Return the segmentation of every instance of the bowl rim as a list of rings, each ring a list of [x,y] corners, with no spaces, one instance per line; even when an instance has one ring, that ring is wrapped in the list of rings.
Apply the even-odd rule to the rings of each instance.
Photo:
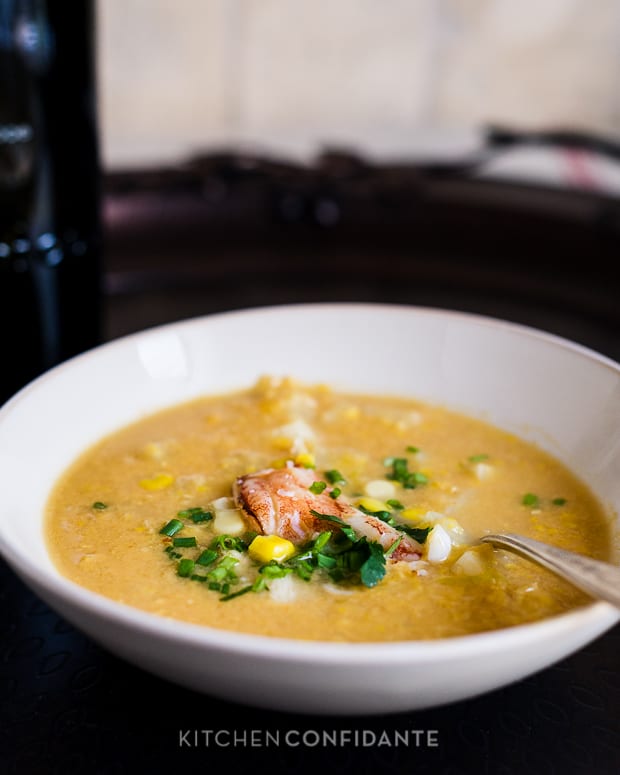
[[[71,606],[106,621],[119,622],[146,635],[156,636],[193,646],[222,649],[230,652],[270,658],[277,657],[287,661],[341,664],[369,663],[383,656],[402,662],[426,662],[448,661],[515,648],[587,628],[604,631],[620,620],[620,610],[603,601],[593,601],[575,609],[532,622],[466,635],[429,640],[381,641],[364,642],[305,640],[252,634],[185,622],[181,620],[155,614],[114,600],[84,587],[63,576],[55,566],[53,572],[42,570],[0,530],[0,554],[11,568],[44,598],[48,592],[54,600],[61,599]],[[15,406],[59,373],[70,369],[79,363],[97,357],[98,352],[124,348],[147,335],[161,331],[180,331],[233,317],[254,317],[258,315],[298,314],[319,309],[370,311],[374,313],[397,311],[419,315],[461,319],[495,329],[502,329],[565,349],[608,368],[620,376],[620,364],[597,351],[563,337],[526,325],[483,314],[434,307],[403,304],[352,302],[319,302],[254,307],[202,315],[149,327],[96,346],[46,371],[23,387],[0,408],[0,425]]]

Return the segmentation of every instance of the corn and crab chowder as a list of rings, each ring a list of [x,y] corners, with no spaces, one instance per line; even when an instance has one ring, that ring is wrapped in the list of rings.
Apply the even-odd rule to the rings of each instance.
[[[105,438],[79,458],[56,485],[48,504],[47,541],[53,560],[65,576],[98,593],[155,614],[222,629],[298,639],[359,642],[430,639],[474,633],[537,620],[587,603],[588,598],[554,575],[514,555],[476,543],[481,534],[500,531],[516,532],[600,559],[608,559],[611,545],[610,519],[585,485],[559,462],[535,446],[479,420],[411,399],[338,393],[324,386],[307,386],[288,379],[264,377],[250,390],[196,400],[149,416]]]

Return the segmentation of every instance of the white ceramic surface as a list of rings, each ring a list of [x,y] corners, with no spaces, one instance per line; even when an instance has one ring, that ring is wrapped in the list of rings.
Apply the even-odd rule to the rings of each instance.
[[[602,602],[538,623],[431,643],[352,644],[312,643],[230,633],[160,618],[114,602],[79,587],[61,576],[50,561],[43,539],[42,522],[45,504],[54,482],[77,455],[103,435],[153,411],[202,394],[249,386],[262,374],[291,375],[306,382],[327,382],[339,389],[415,396],[484,418],[543,446],[578,472],[613,512],[620,513],[620,365],[577,345],[534,330],[479,316],[402,306],[343,304],[267,308],[212,316],[156,328],[105,345],[68,362],[31,383],[0,410],[0,551],[9,564],[52,607],[109,649],[141,667],[196,690],[254,705],[303,712],[365,714],[422,708],[469,697],[522,678],[575,651],[619,621],[620,613]]]

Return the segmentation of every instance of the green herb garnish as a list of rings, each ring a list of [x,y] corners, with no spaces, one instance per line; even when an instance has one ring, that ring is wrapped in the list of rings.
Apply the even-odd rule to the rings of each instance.
[[[207,511],[200,507],[192,507],[192,508],[180,511],[177,515],[178,517],[191,519],[195,523],[200,523],[212,520],[213,516],[212,512]]]
[[[219,548],[228,551],[233,550],[241,552],[247,550],[247,544],[240,538],[226,534],[222,534],[214,538],[209,545],[209,548],[214,550]]]
[[[420,485],[428,482],[428,477],[420,472],[410,472],[408,468],[408,460],[404,458],[393,457],[384,459],[384,465],[392,467],[392,471],[387,475],[388,479],[399,482],[405,489],[413,489]]]
[[[562,497],[557,497],[559,498],[555,498],[552,500],[552,504],[556,506],[562,506],[566,504],[567,503],[567,499]]]
[[[210,565],[217,559],[218,555],[217,551],[209,549],[206,549],[201,553],[196,561],[196,563],[202,566],[206,566]]]
[[[166,536],[171,537],[181,530],[184,526],[183,522],[177,519],[172,519],[167,523],[160,529],[159,533]]]
[[[259,568],[259,573],[263,575],[266,578],[281,578],[291,573],[293,568],[283,566],[279,563],[273,562],[265,565]]]
[[[389,511],[379,511],[373,512],[360,505],[358,508],[367,515],[375,517],[412,538],[419,543],[424,544],[432,528],[430,527],[418,528],[412,527],[396,521]]]
[[[345,536],[351,541],[355,541],[357,537],[353,529],[344,521],[340,518],[334,515],[327,515],[311,510],[312,515],[325,521],[338,525]]]
[[[177,572],[179,576],[184,577],[189,577],[192,573],[194,569],[195,564],[193,560],[186,558],[179,560],[177,568]]]
[[[368,552],[368,556],[360,568],[360,577],[362,582],[365,586],[370,588],[375,586],[378,582],[382,580],[386,572],[386,561],[385,554],[382,547],[379,543],[371,542],[367,542]]]
[[[193,536],[189,537],[177,537],[173,538],[173,547],[195,547],[197,544],[196,538]]]
[[[335,500],[336,499],[341,495],[342,491],[340,488],[336,487],[335,486],[329,494],[331,498]]]
[[[539,505],[539,498],[537,495],[530,493],[526,493],[522,499],[522,505],[536,507]]]
[[[395,499],[390,499],[386,501],[386,502],[388,506],[395,510],[402,510],[405,508],[403,504],[399,501]]]
[[[92,508],[98,510],[104,510],[108,508],[108,506],[105,502],[97,501],[92,504]]]
[[[333,485],[334,484],[346,484],[346,480],[338,470],[334,469],[325,472],[325,476],[329,483]]]
[[[315,481],[310,485],[309,490],[313,493],[318,495],[322,493],[326,489],[327,485],[325,482],[319,481]]]
[[[485,461],[489,459],[489,455],[484,453],[480,453],[482,454],[476,454],[468,457],[468,461],[472,463],[476,463]]]
[[[417,447],[412,445],[408,445],[406,448],[406,452],[413,454],[415,454],[419,452],[421,450]]]

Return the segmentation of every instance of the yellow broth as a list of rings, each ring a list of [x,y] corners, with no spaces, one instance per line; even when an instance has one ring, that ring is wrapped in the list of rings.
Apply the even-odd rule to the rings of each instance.
[[[490,630],[540,619],[587,603],[588,598],[554,575],[516,556],[486,547],[471,548],[484,532],[513,531],[603,560],[610,556],[610,519],[588,488],[563,465],[537,447],[482,421],[415,400],[382,396],[344,395],[322,386],[304,386],[287,379],[263,378],[250,390],[227,395],[206,397],[151,415],[107,437],[83,454],[57,483],[48,504],[47,537],[50,553],[60,572],[77,583],[113,599],[159,615],[223,629],[299,639],[357,642],[432,639]],[[406,507],[406,524],[424,526],[440,519],[459,543],[444,562],[424,562],[415,570],[405,562],[387,563],[387,576],[374,587],[334,583],[316,571],[310,583],[292,576],[268,583],[269,591],[252,592],[226,602],[206,584],[177,575],[177,561],[163,550],[171,541],[159,533],[163,525],[187,508],[212,509],[212,501],[229,495],[236,476],[278,465],[301,455],[306,464],[314,460],[318,473],[337,468],[347,480],[342,493],[355,504],[370,482],[389,481],[385,457],[406,457],[410,471],[421,471],[429,481],[410,490],[393,481],[394,497]],[[178,536],[195,536],[203,549],[214,535],[213,521],[195,525],[189,521]],[[468,550],[477,557],[478,572],[459,573],[458,558]],[[199,549],[178,551],[195,559]]]

